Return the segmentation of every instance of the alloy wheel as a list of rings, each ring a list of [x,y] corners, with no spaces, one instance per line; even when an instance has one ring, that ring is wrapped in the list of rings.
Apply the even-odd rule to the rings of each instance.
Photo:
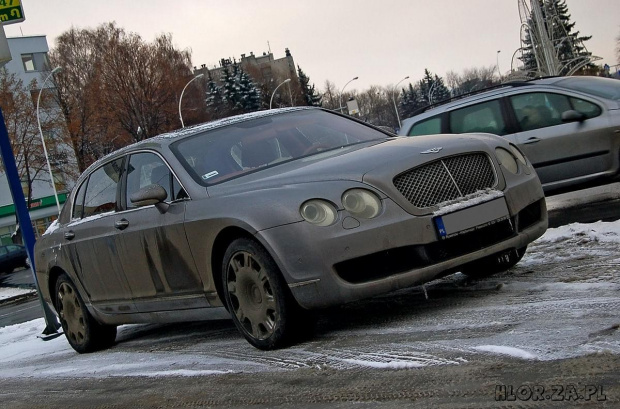
[[[227,267],[226,284],[233,312],[245,331],[255,339],[263,340],[271,336],[275,331],[278,315],[277,304],[273,289],[264,266],[250,253],[246,251],[239,251],[232,256]]]

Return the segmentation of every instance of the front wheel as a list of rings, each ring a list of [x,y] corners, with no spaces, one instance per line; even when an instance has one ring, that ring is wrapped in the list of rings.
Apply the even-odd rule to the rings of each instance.
[[[313,323],[308,314],[299,307],[289,290],[277,266],[265,249],[253,240],[242,238],[232,241],[225,254],[222,267],[222,274],[225,302],[236,326],[250,344],[262,350],[269,350],[282,347],[299,338],[300,334],[307,334],[309,328],[313,328]]]
[[[515,266],[523,257],[527,249],[527,245],[519,249],[515,249],[505,252],[492,255],[468,264],[464,266],[461,271],[462,273],[471,277],[483,277],[505,271]]]
[[[90,314],[85,306],[83,301],[74,284],[67,275],[62,274],[56,283],[56,288],[55,307],[59,317],[65,335],[70,345],[79,353],[87,353],[103,349],[110,346],[114,343],[116,336],[116,326],[103,325],[96,321]]]

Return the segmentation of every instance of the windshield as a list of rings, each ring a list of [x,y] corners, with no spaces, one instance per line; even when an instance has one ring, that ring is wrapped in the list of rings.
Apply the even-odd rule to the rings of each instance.
[[[199,183],[206,186],[254,171],[311,155],[364,142],[388,138],[384,133],[359,123],[322,110],[304,110],[254,119],[220,128],[183,139],[171,145],[171,149],[193,178]]]
[[[592,77],[571,77],[557,82],[556,85],[565,88],[586,93],[613,100],[620,101],[620,81],[608,78]]]

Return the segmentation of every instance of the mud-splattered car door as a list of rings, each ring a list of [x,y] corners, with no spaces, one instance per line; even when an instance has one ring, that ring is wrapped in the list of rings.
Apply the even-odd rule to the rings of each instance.
[[[116,226],[122,239],[119,254],[138,311],[150,312],[205,307],[208,306],[201,281],[188,245],[184,227],[185,205],[187,196],[168,166],[158,154],[151,152],[139,152],[129,156],[124,187],[121,201],[125,210],[117,214]],[[151,184],[157,184],[165,188],[168,194],[166,201],[168,208],[163,213],[154,205],[138,207],[130,201],[131,194]]]

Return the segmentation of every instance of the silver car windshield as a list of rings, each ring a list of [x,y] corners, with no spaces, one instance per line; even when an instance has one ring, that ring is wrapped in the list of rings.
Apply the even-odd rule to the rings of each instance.
[[[620,81],[612,79],[596,77],[572,77],[557,82],[556,85],[565,88],[586,93],[613,100],[620,101]]]
[[[224,181],[251,172],[312,155],[356,144],[389,138],[387,134],[354,121],[320,110],[304,110],[259,118],[216,129],[185,138],[171,145],[171,149],[193,178],[199,183],[206,186]]]

